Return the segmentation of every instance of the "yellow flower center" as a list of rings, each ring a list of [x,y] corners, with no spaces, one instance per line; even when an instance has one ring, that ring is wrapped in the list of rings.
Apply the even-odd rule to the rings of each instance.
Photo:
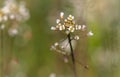
[[[63,24],[67,27],[74,26],[76,24],[72,21],[68,20]]]

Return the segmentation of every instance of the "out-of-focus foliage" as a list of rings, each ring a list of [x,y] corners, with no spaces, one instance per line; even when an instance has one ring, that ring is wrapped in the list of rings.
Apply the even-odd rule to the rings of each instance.
[[[30,11],[30,19],[25,23],[28,25],[22,25],[21,23],[21,29],[23,33],[22,32],[20,36],[17,36],[14,40],[14,48],[12,52],[12,54],[7,54],[5,55],[10,55],[13,57],[12,58],[9,62],[9,66],[12,70],[9,77],[62,77],[72,77],[73,73],[71,65],[69,64],[64,63],[63,58],[63,56],[58,53],[50,51],[50,47],[54,42],[59,40],[63,37],[65,37],[66,36],[58,32],[51,31],[50,28],[51,26],[55,26],[55,21],[59,16],[59,12],[63,11],[67,14],[73,14],[77,19],[77,23],[84,24],[88,26],[88,30],[92,30],[94,34],[94,36],[90,37],[84,37],[84,33],[80,32],[79,34],[81,37],[77,44],[77,47],[75,51],[76,59],[80,61],[83,65],[88,65],[90,69],[86,70],[80,65],[76,63],[77,73],[79,76],[77,77],[120,77],[120,57],[119,55],[120,51],[119,46],[120,48],[120,30],[119,32],[120,24],[120,9],[120,0],[24,0],[26,3],[27,7]],[[10,45],[6,43],[6,47],[3,47],[7,50],[5,51],[8,52]],[[2,6],[2,2],[4,2],[4,0],[0,0],[0,7]]]

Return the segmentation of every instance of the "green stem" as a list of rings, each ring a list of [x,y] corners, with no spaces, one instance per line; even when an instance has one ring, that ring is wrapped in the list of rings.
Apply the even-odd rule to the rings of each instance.
[[[1,28],[0,33],[1,36],[0,37],[1,38],[0,43],[1,48],[0,46],[1,58],[1,77],[4,77],[4,47],[3,49],[4,45],[3,47],[4,43],[4,39],[3,36],[4,38],[3,34],[4,36],[3,31]]]

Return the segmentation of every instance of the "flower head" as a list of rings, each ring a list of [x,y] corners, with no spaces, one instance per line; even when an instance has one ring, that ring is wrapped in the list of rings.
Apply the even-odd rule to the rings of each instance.
[[[4,5],[1,9],[0,7],[0,29],[2,30],[7,27],[9,26],[10,27],[6,29],[8,29],[8,33],[10,36],[14,36],[18,34],[19,33],[18,29],[22,22],[23,23],[25,21],[29,19],[30,15],[29,16],[29,12],[25,5],[25,2],[18,2],[15,0],[5,0]]]
[[[64,13],[62,11],[60,14],[60,18],[58,19],[56,19],[56,26],[52,26],[51,29],[52,30],[54,30],[63,31],[67,34],[71,33],[77,30],[81,30],[85,28],[85,25],[81,26],[82,25],[78,25],[75,23],[74,16],[70,15],[66,18],[64,18]]]
[[[68,15],[67,19],[66,17],[65,19],[64,14],[62,11],[60,14],[60,18],[58,19],[56,19],[56,26],[52,26],[51,29],[52,30],[58,31],[62,31],[66,34],[68,35],[75,32],[75,31],[82,30],[80,31],[85,31],[86,27],[86,25],[80,25],[76,24],[75,19],[76,18],[72,15]],[[53,46],[52,44],[51,49],[58,52],[63,54],[64,55],[70,55],[71,52],[70,49],[68,38],[62,41],[56,42]],[[73,49],[74,49],[76,45],[74,44],[76,44],[76,40],[79,40],[81,38],[77,35],[72,36],[74,35],[70,35],[70,39],[69,39],[73,47]],[[89,36],[92,36],[93,35],[92,31],[89,32],[85,35]]]
[[[2,9],[0,10],[7,16],[8,16],[9,19],[14,19],[18,21],[20,21],[27,20],[29,17],[29,12],[27,8],[25,7],[25,3],[23,2],[18,3],[14,0],[6,0]]]

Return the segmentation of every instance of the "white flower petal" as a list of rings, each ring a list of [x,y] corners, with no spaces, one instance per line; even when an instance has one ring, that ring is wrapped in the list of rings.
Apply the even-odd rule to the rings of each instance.
[[[81,25],[76,25],[76,30],[81,30],[82,26],[81,28]]]
[[[93,36],[94,35],[92,31],[90,31],[90,33],[89,31],[87,35],[89,36]]]
[[[57,24],[60,23],[60,19],[56,19],[56,22]]]
[[[62,26],[59,26],[59,29],[60,31],[63,30]]]
[[[18,30],[16,29],[12,29],[8,30],[8,32],[10,36],[14,36],[18,34]]]
[[[65,17],[64,16],[64,12],[61,12],[60,15],[61,18]]]
[[[79,36],[74,36],[75,41],[76,40],[79,40]]]
[[[58,46],[59,44],[57,41],[54,45],[54,46]]]
[[[15,15],[13,14],[12,13],[9,17],[11,18],[9,19],[13,19],[11,20],[15,19]]]
[[[52,30],[56,30],[56,27],[52,26],[51,29]]]
[[[85,30],[86,26],[84,25],[82,25],[82,30]]]

